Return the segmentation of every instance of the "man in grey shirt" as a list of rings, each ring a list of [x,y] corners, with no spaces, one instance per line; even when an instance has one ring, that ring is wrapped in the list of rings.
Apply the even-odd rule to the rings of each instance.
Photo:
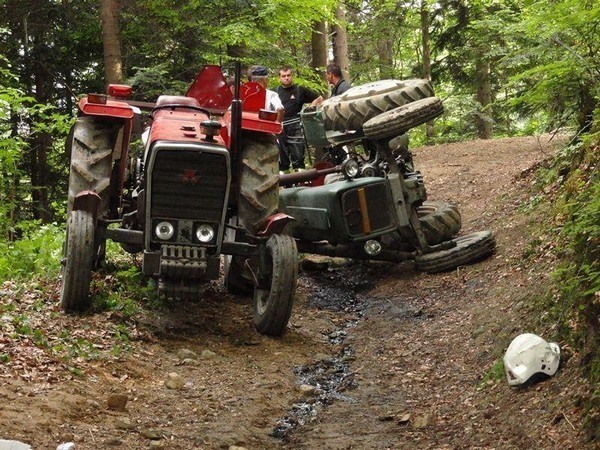
[[[341,68],[336,63],[330,63],[326,68],[326,77],[329,84],[333,86],[331,94],[331,97],[342,94],[346,91],[351,88],[351,84],[343,78]]]

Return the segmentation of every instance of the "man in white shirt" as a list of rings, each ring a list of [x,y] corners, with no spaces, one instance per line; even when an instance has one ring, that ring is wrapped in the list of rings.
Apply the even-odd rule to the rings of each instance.
[[[263,66],[252,66],[250,74],[251,80],[265,88],[266,92],[265,109],[273,111],[277,111],[278,115],[277,119],[281,122],[284,114],[284,108],[278,94],[274,91],[267,88],[268,82],[268,69]]]

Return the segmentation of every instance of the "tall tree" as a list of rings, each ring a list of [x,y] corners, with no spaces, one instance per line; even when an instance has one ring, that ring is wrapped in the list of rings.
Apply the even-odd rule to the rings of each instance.
[[[100,12],[102,27],[102,36],[104,55],[104,63],[106,83],[109,84],[114,83],[118,84],[123,82],[123,66],[121,54],[121,44],[119,24],[119,15],[120,7],[119,0],[101,0],[101,7]]]
[[[427,3],[427,0],[421,0],[420,16],[421,30],[422,52],[423,77],[431,82],[431,53],[430,48],[429,25],[429,11]],[[428,140],[432,138],[434,134],[433,121],[426,122],[426,136]]]
[[[476,98],[480,108],[476,116],[478,137],[481,139],[489,139],[492,137],[494,120],[493,120],[492,97],[490,75],[490,64],[484,55],[480,53],[476,57],[475,79],[476,87]]]
[[[325,79],[325,73],[324,68],[327,64],[327,26],[325,21],[317,21],[311,33],[311,54],[312,56],[310,64],[311,68],[322,78]]]
[[[349,67],[350,66],[348,50],[348,42],[346,30],[346,18],[345,11],[342,4],[337,6],[335,13],[335,21],[332,27],[332,40],[334,60],[340,67],[343,75],[345,79],[350,80]]]

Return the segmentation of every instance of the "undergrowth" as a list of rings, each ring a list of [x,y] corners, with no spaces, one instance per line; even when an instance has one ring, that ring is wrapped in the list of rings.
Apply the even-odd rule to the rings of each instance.
[[[580,142],[566,147],[557,154],[548,168],[543,169],[537,172],[539,185],[554,203],[550,224],[545,225],[545,231],[553,242],[552,251],[559,263],[551,274],[555,284],[555,292],[546,296],[542,303],[546,320],[551,321],[558,331],[558,339],[568,343],[580,354],[584,375],[588,379],[591,390],[586,405],[588,409],[586,429],[589,441],[600,439],[600,364],[600,174],[598,170],[600,155],[600,132],[588,136]],[[545,247],[539,249],[540,253],[547,251]]]
[[[20,224],[23,231],[22,238],[14,242],[0,241],[0,281],[12,279],[10,280],[24,281],[39,277],[53,277],[58,276],[62,254],[62,244],[64,237],[63,227],[56,224],[49,224],[41,225],[39,220]]]

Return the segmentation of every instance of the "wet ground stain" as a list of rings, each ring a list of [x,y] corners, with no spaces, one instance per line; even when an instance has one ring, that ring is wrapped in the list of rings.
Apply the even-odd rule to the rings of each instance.
[[[350,267],[305,273],[301,275],[304,283],[313,290],[307,300],[310,306],[315,308],[351,314],[353,318],[339,324],[337,329],[326,336],[332,345],[342,346],[341,352],[333,357],[320,360],[313,364],[293,368],[298,384],[312,387],[312,394],[296,402],[287,415],[277,420],[271,435],[286,440],[294,430],[316,419],[320,408],[326,407],[336,401],[355,402],[349,391],[356,387],[354,376],[350,366],[353,359],[353,350],[351,346],[343,344],[350,331],[364,315],[370,300],[368,293],[375,285],[375,280],[359,267]]]

